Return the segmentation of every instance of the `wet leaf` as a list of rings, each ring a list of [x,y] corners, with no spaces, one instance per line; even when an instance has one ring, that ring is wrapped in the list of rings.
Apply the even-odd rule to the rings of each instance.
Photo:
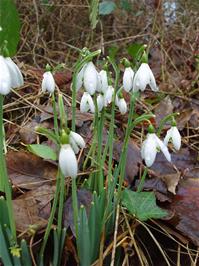
[[[137,146],[133,141],[130,141],[128,145],[127,159],[126,168],[126,181],[127,179],[130,184],[134,179],[134,177],[138,174],[139,166],[142,162],[140,151],[140,150]],[[117,161],[119,161],[121,154],[122,147],[123,143],[121,142],[117,142],[115,143],[114,144],[114,159]]]
[[[13,206],[16,223],[17,229],[17,231],[22,232],[26,231],[28,230],[30,226],[34,225],[37,231],[45,227],[48,221],[49,216],[51,207],[50,202],[53,197],[55,188],[47,185],[45,185],[38,188],[33,191],[28,192],[24,194],[17,199],[13,200]]]
[[[21,151],[18,152],[10,151],[6,156],[9,177],[13,185],[17,187],[28,189],[32,189],[40,186],[44,183],[49,182],[54,179],[55,179],[57,171],[57,167],[48,162],[47,162],[40,158],[27,152]]]
[[[172,219],[171,223],[176,226],[177,229],[190,239],[198,246],[199,244],[199,229],[198,231],[199,225],[199,179],[188,178],[179,182],[181,183],[179,184],[177,193],[173,199],[171,206],[171,210],[175,211],[175,219]]]
[[[31,144],[35,142],[37,137],[37,135],[35,131],[35,127],[39,125],[36,121],[32,121],[28,123],[23,127],[21,128],[19,132],[21,139],[22,142],[26,144]]]
[[[155,111],[155,118],[157,126],[158,126],[161,120],[166,116],[172,113],[173,113],[173,105],[171,100],[169,96],[165,97],[162,101],[161,99],[160,103],[156,106]]]
[[[122,195],[122,204],[127,208],[129,212],[137,218],[142,221],[145,221],[149,219],[154,218],[159,219],[157,218],[162,218],[168,215],[167,211],[164,210],[160,208],[156,205],[156,201],[155,194],[152,192],[135,192],[128,189],[125,189]]]

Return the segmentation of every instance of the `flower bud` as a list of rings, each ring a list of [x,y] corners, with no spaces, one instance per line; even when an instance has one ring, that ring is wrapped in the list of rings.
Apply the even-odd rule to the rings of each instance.
[[[134,72],[131,68],[132,67],[129,67],[125,68],[125,69],[123,77],[123,84],[124,90],[128,92],[133,88],[133,84]]]

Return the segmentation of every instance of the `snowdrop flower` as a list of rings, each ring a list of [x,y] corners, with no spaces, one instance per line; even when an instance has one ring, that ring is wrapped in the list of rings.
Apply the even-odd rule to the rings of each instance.
[[[59,166],[64,176],[71,176],[72,178],[76,178],[78,169],[77,160],[74,152],[70,144],[63,144],[61,147],[59,155]]]
[[[97,97],[97,101],[98,111],[101,112],[104,106],[104,96],[101,94],[100,93]]]
[[[7,65],[10,73],[11,79],[11,86],[12,88],[16,88],[22,86],[24,84],[23,77],[20,70],[19,70],[18,66],[14,63],[10,57],[6,57],[8,58],[5,58],[6,62]]]
[[[181,136],[176,126],[172,126],[167,132],[165,137],[164,140],[164,144],[167,146],[170,141],[172,142],[175,149],[178,150],[180,149],[181,145]]]
[[[105,92],[104,95],[104,106],[107,107],[109,103],[110,104],[112,101],[112,97],[114,92],[114,88],[112,86],[108,86],[108,87]]]
[[[98,73],[93,63],[91,62],[89,62],[86,66],[84,71],[83,80],[84,86],[86,91],[91,95],[93,95],[97,89],[98,85]]]
[[[49,71],[48,71],[43,74],[42,87],[42,92],[46,92],[46,91],[50,93],[53,93],[55,89],[55,81],[51,72]]]
[[[5,95],[6,95],[10,92],[11,88],[15,88],[23,85],[23,77],[19,69],[16,64],[12,61],[12,59],[8,57],[6,58],[5,58],[2,56],[0,56],[0,94]]]
[[[85,142],[83,138],[77,133],[72,131],[70,131],[69,138],[69,142],[71,145],[76,155],[79,151],[79,150],[85,147]]]
[[[91,113],[93,113],[95,112],[95,108],[92,97],[91,96],[88,92],[84,92],[84,93],[81,99],[80,106],[80,111],[83,113],[88,112],[90,109]]]
[[[134,72],[131,67],[126,67],[124,72],[123,79],[123,86],[124,90],[128,92],[133,88],[133,84]]]
[[[133,84],[133,91],[136,92],[139,90],[144,91],[147,85],[149,85],[154,92],[158,91],[158,87],[157,87],[155,79],[153,74],[148,64],[144,63],[142,63],[135,75],[134,77]]]
[[[124,98],[119,98],[116,94],[116,98],[115,102],[117,107],[119,108],[120,112],[122,115],[126,113],[127,111],[127,106],[126,102]]]
[[[106,91],[108,87],[108,79],[107,72],[105,70],[101,70],[98,75],[99,80],[98,91],[101,92],[106,93]]]
[[[150,167],[151,167],[155,160],[158,150],[161,150],[166,158],[169,162],[171,161],[171,157],[167,147],[156,135],[155,133],[148,133],[146,139],[143,143],[141,149],[141,153],[142,159],[144,159],[147,166]]]
[[[86,63],[82,68],[77,75],[76,86],[76,91],[77,91],[81,88],[83,84],[84,72],[87,65]]]

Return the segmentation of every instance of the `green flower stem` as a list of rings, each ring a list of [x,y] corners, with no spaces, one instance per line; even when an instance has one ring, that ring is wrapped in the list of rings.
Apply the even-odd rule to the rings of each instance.
[[[78,238],[78,207],[77,192],[76,179],[74,178],[72,178],[72,204],[73,210],[74,224],[76,236],[76,242]]]
[[[138,96],[138,94],[136,93],[132,93],[131,95],[130,104],[130,108],[128,116],[128,121],[126,130],[125,134],[124,143],[122,148],[121,157],[120,156],[121,160],[119,162],[118,169],[119,169],[118,173],[120,173],[119,181],[118,194],[118,202],[119,200],[122,189],[122,185],[124,180],[125,174],[126,161],[127,157],[128,145],[130,137],[132,130],[131,126],[132,122],[133,112],[134,114],[135,103]],[[115,180],[117,180],[117,176],[116,175]]]
[[[141,192],[143,188],[146,176],[148,172],[148,170],[146,166],[144,169],[144,173],[143,173],[139,184],[137,188],[137,192]]]
[[[76,88],[77,76],[82,67],[88,62],[92,60],[92,58],[100,54],[101,52],[101,50],[98,50],[91,53],[90,53],[82,59],[82,58],[79,59],[76,64],[74,70],[72,81],[72,131],[75,131],[75,125],[76,107],[76,95],[77,93]]]
[[[108,59],[114,70],[115,74],[114,92],[112,102],[111,114],[111,118],[109,130],[109,136],[108,140],[109,150],[108,171],[108,191],[112,190],[111,189],[112,170],[113,149],[114,133],[115,114],[115,101],[117,92],[119,88],[119,77],[120,71],[115,62],[112,58],[108,57]],[[109,192],[108,193],[109,195]]]
[[[165,118],[161,120],[159,127],[157,131],[157,136],[160,137],[161,132],[163,128],[167,121],[172,121],[173,118],[179,115],[179,113],[175,112],[177,113],[174,113],[170,114],[165,117],[163,117]]]
[[[55,95],[56,94],[52,93],[52,101],[53,109],[54,123],[54,127],[55,133],[57,137],[59,136],[58,121],[57,109],[56,106]]]
[[[15,241],[16,241],[16,228],[14,215],[13,211],[12,200],[12,193],[9,181],[8,173],[7,172],[6,163],[5,159],[3,146],[4,146],[3,118],[3,95],[0,94],[0,166],[1,170],[0,175],[0,189],[3,193],[4,191],[6,196],[6,201],[9,218],[10,227],[12,235]]]
[[[99,188],[99,195],[104,189],[104,179],[103,170],[104,164],[102,164],[102,155],[103,137],[103,132],[104,122],[105,112],[104,108],[103,108],[98,126],[98,142],[97,157],[97,161],[99,164],[99,170],[97,174],[98,183],[99,185],[98,190]]]
[[[58,239],[60,243],[62,228],[62,222],[63,212],[64,198],[65,184],[64,180],[64,176],[61,172],[60,170],[59,173],[59,177],[61,181],[60,182],[60,189],[59,200],[58,217],[58,222],[57,227]]]
[[[44,252],[49,235],[52,228],[53,220],[55,215],[56,209],[58,202],[60,186],[61,181],[59,172],[58,170],[56,184],[56,189],[54,198],[52,208],[50,214],[50,216],[48,222],[47,228],[46,228],[44,236],[42,245],[40,250],[39,257],[39,265],[43,265],[43,260]]]

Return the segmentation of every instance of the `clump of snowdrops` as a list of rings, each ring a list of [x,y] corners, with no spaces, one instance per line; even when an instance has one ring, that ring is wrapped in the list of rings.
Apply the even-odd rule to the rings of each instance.
[[[99,253],[103,251],[104,239],[110,234],[114,232],[116,211],[123,203],[123,190],[128,144],[134,127],[143,122],[148,123],[148,132],[142,143],[140,152],[146,166],[140,184],[143,185],[147,172],[147,167],[152,167],[158,152],[162,152],[167,160],[172,161],[168,146],[169,142],[173,143],[173,148],[177,151],[181,146],[181,137],[176,125],[175,114],[171,114],[164,118],[156,130],[149,120],[155,116],[151,113],[135,116],[135,104],[141,93],[145,93],[147,87],[155,93],[159,90],[153,74],[147,61],[146,46],[142,45],[133,64],[126,59],[122,60],[123,68],[122,72],[114,58],[108,56],[98,68],[94,63],[95,59],[100,56],[101,50],[91,52],[85,48],[81,51],[79,59],[75,65],[71,87],[72,93],[72,121],[70,125],[67,116],[67,112],[61,92],[57,93],[55,81],[53,77],[53,70],[48,64],[41,83],[42,93],[48,93],[53,105],[54,119],[54,130],[38,127],[36,129],[37,133],[44,135],[55,143],[58,151],[57,153],[48,146],[37,144],[29,145],[28,149],[39,156],[45,158],[44,153],[51,154],[50,159],[58,161],[58,169],[56,181],[56,189],[50,215],[38,256],[38,265],[42,265],[45,261],[45,253],[46,245],[50,235],[55,216],[57,216],[57,224],[53,232],[53,254],[51,259],[54,265],[60,265],[66,232],[62,222],[64,205],[66,197],[65,184],[65,178],[70,176],[72,184],[72,198],[74,230],[79,260],[81,265],[88,266],[101,257]],[[0,121],[0,158],[1,170],[0,189],[7,197],[3,200],[8,212],[8,227],[13,240],[9,244],[10,253],[6,257],[0,252],[3,261],[7,263],[14,260],[22,261],[26,254],[27,260],[25,265],[30,265],[30,256],[27,245],[23,241],[19,247],[17,243],[16,230],[12,207],[11,191],[4,156],[3,99],[12,89],[23,85],[23,78],[19,69],[11,58],[0,55],[0,108],[1,112]],[[77,185],[79,169],[77,155],[87,147],[82,168],[84,171],[89,164],[93,169],[84,181],[80,175],[83,185],[93,193],[93,198],[89,213],[87,213],[84,206],[79,206],[77,196]],[[123,146],[118,164],[113,167],[113,152],[115,137],[115,116],[117,112],[128,117],[127,125],[124,134]],[[92,128],[93,134],[92,145],[88,145],[82,136],[77,133],[75,124],[77,107],[83,113],[92,113],[94,118]],[[164,123],[170,121],[171,127],[167,132],[163,140],[160,138]],[[106,143],[103,142],[103,128],[108,125],[108,135]],[[77,105],[76,96],[82,90],[81,103]],[[129,94],[131,100],[127,103],[124,96],[124,92]],[[137,193],[142,193],[142,185]],[[6,249],[6,242],[4,238],[4,248]],[[105,172],[105,162],[108,164]]]

